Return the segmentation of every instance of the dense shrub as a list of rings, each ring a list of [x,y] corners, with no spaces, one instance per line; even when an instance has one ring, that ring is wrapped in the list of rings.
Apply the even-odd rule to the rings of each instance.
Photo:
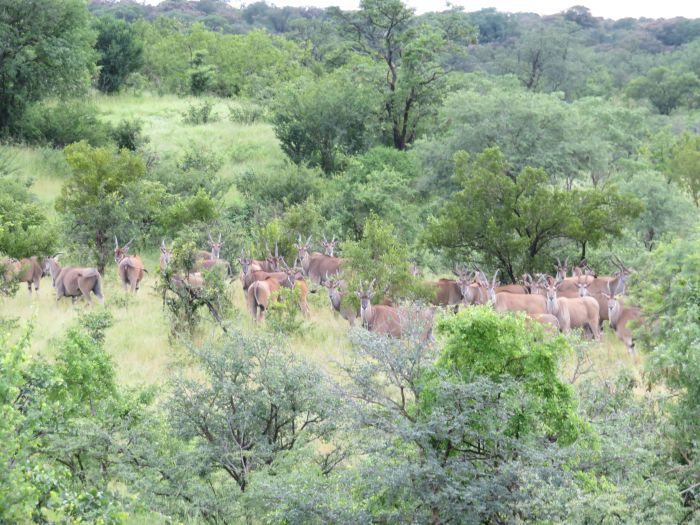
[[[204,124],[218,120],[217,119],[216,114],[212,112],[213,108],[213,104],[209,101],[204,101],[200,104],[191,104],[183,114],[183,121],[185,124],[196,125]]]
[[[22,122],[18,124],[17,135],[28,142],[48,144],[58,148],[83,140],[95,147],[107,145],[110,141],[111,135],[111,126],[99,120],[97,108],[91,104],[78,100],[70,100],[56,103],[41,103],[31,106],[25,114]]]
[[[112,130],[112,136],[116,144],[119,149],[124,148],[134,151],[149,142],[149,139],[142,134],[143,122],[137,119],[132,120],[124,119]]]

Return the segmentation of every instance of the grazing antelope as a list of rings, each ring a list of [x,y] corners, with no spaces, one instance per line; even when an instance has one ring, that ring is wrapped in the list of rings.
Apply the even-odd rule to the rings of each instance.
[[[327,289],[328,296],[333,310],[339,314],[343,318],[348,321],[351,326],[354,326],[355,320],[358,316],[356,309],[346,305],[342,305],[343,298],[347,295],[347,285],[346,281],[340,279],[335,275],[333,276],[326,276],[323,286]]]
[[[616,335],[626,346],[629,354],[636,359],[635,343],[632,332],[628,327],[628,323],[632,321],[641,321],[641,312],[639,307],[626,307],[622,299],[616,293],[612,293],[609,288],[607,293],[603,293],[607,300],[608,315],[610,324],[615,331]]]
[[[580,297],[574,298],[558,297],[558,289],[562,282],[561,280],[558,281],[550,281],[546,287],[546,303],[547,313],[554,315],[558,319],[561,332],[568,332],[573,328],[583,328],[587,335],[590,334],[594,339],[599,339],[600,335],[599,326],[599,307],[597,301],[591,297]]]
[[[74,304],[76,298],[82,295],[88,304],[92,305],[90,298],[91,291],[104,304],[104,298],[102,292],[102,279],[99,271],[95,268],[91,268],[71,267],[61,268],[57,260],[60,254],[55,254],[54,256],[46,258],[44,264],[44,271],[48,273],[52,276],[53,285],[57,293],[57,302],[63,297],[70,297]]]
[[[132,293],[136,293],[139,289],[141,281],[146,271],[139,256],[132,256],[128,255],[129,246],[133,240],[132,238],[126,245],[119,248],[117,236],[114,236],[115,244],[114,256],[117,267],[118,274],[125,291],[128,285]]]
[[[513,293],[503,292],[497,293],[497,277],[499,269],[495,273],[491,282],[483,279],[483,272],[480,284],[486,289],[488,300],[493,304],[494,308],[497,312],[505,312],[522,311],[533,317],[541,314],[548,313],[546,309],[546,304],[544,296],[537,294]]]
[[[311,235],[304,244],[300,235],[298,241],[295,245],[298,251],[298,255],[304,275],[317,284],[323,284],[326,275],[331,275],[338,274],[342,267],[344,260],[341,258],[328,256],[317,252],[311,253],[309,251],[310,247]]]
[[[255,322],[264,320],[266,310],[268,310],[269,305],[272,295],[278,291],[283,286],[293,289],[295,285],[295,271],[285,272],[285,279],[281,281],[271,275],[265,279],[253,281],[247,290],[247,304]]]

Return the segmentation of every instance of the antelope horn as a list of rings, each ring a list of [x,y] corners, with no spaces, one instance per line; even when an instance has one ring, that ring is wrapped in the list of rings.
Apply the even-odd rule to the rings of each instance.
[[[162,239],[161,247],[164,248],[166,248],[166,244],[164,239]]]
[[[279,257],[278,250],[278,241],[275,241],[275,257]]]
[[[312,238],[312,234],[311,236],[310,234],[305,244],[308,245],[310,244]]]
[[[222,234],[220,233],[218,239],[219,244],[221,242]]]
[[[270,252],[269,246],[266,240],[265,243],[265,247],[267,252],[267,256],[270,257],[272,257],[271,250]]]
[[[335,241],[335,234],[332,239],[331,243],[334,243]]]
[[[568,267],[568,257],[566,257],[564,264],[565,267]]]
[[[213,239],[212,239],[210,231],[208,231],[208,237],[211,242],[213,242]]]
[[[498,274],[500,270],[501,269],[497,269],[493,277],[492,282],[492,288],[495,288],[496,286],[496,281]]]
[[[127,244],[122,247],[125,248],[129,247],[129,246],[134,239],[133,237],[128,243],[125,243]]]
[[[561,262],[558,256],[557,258],[557,267],[561,267]]]
[[[115,249],[118,249],[118,242],[116,234],[114,237],[115,243]]]
[[[324,232],[323,234],[323,240],[324,244],[327,244],[328,242],[326,237]]]
[[[373,290],[373,288],[376,282],[376,278],[372,280],[368,288],[368,292],[370,290]]]

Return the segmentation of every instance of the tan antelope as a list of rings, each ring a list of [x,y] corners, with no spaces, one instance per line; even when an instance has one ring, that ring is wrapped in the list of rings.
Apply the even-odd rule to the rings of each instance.
[[[341,258],[328,256],[317,252],[309,253],[311,239],[311,235],[304,244],[300,235],[298,241],[295,245],[298,251],[298,256],[304,275],[317,284],[323,284],[326,275],[334,275],[340,273],[344,260]]]
[[[126,245],[119,248],[117,236],[114,236],[115,244],[114,256],[117,267],[118,275],[125,291],[129,286],[131,293],[136,293],[139,289],[141,280],[142,280],[146,271],[139,256],[132,256],[128,255],[129,246],[133,240],[132,238]]]
[[[328,296],[333,310],[343,318],[349,322],[350,326],[354,326],[355,320],[358,316],[357,310],[353,307],[342,304],[344,298],[347,294],[347,282],[338,278],[335,274],[334,276],[326,276],[323,286],[327,289]]]
[[[537,294],[514,293],[504,292],[497,293],[497,276],[500,270],[497,270],[494,275],[492,281],[484,280],[482,274],[480,283],[487,291],[488,300],[493,304],[494,309],[498,312],[509,312],[522,311],[532,317],[547,313],[546,306],[545,297],[541,295]]]
[[[438,306],[454,306],[454,311],[457,312],[459,304],[463,303],[464,299],[462,293],[459,283],[460,280],[467,280],[466,270],[457,264],[452,272],[457,276],[457,280],[444,278],[440,278],[438,281],[430,283],[435,289],[435,296],[430,300],[431,304]],[[472,304],[470,301],[464,304]]]
[[[273,295],[283,286],[293,289],[295,285],[295,272],[291,271],[285,274],[285,278],[282,282],[273,276],[271,276],[263,280],[258,280],[254,282],[248,287],[247,294],[247,304],[254,321],[258,322],[263,321]]]
[[[603,321],[609,320],[608,301],[605,293],[609,293],[609,289],[620,290],[620,293],[624,293],[627,277],[634,271],[628,267],[616,256],[612,256],[610,260],[618,267],[618,271],[611,276],[599,276],[587,275],[586,279],[588,283],[587,290],[588,295],[596,300],[599,305],[599,315],[601,329]]]
[[[558,318],[554,315],[545,313],[546,314],[540,314],[533,316],[528,317],[534,320],[541,324],[547,328],[554,328],[558,333],[560,330],[560,326]]]
[[[632,332],[628,326],[629,322],[637,322],[641,321],[641,312],[639,307],[626,307],[622,298],[608,289],[608,293],[603,294],[607,300],[608,315],[610,324],[619,339],[625,344],[629,354],[636,359],[635,343]]]
[[[221,238],[221,234],[219,234],[218,241],[214,241],[212,237],[210,232],[208,232],[208,244],[210,248],[210,251],[202,250],[198,251],[195,256],[198,261],[201,261],[220,258],[220,250],[224,243]]]
[[[546,287],[546,303],[547,313],[554,315],[558,319],[561,332],[568,332],[574,328],[582,328],[588,337],[590,335],[595,339],[599,339],[600,335],[599,326],[599,306],[596,300],[591,297],[580,297],[574,298],[558,297],[558,289],[562,281],[551,280]]]
[[[88,304],[92,305],[90,297],[91,291],[104,304],[104,298],[102,292],[102,279],[99,271],[95,268],[70,267],[62,268],[57,261],[59,254],[55,254],[54,256],[46,258],[44,264],[44,270],[52,276],[53,284],[57,294],[56,300],[57,302],[63,297],[70,297],[74,304],[76,298],[82,295]]]

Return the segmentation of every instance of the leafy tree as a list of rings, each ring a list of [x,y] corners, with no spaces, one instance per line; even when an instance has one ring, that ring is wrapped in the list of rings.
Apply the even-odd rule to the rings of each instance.
[[[139,69],[142,64],[143,46],[134,27],[128,23],[110,16],[105,16],[98,19],[96,25],[98,35],[95,47],[99,54],[99,58],[97,64],[100,68],[97,83],[98,90],[108,93],[117,92],[123,85],[129,74]]]
[[[673,470],[682,488],[681,494],[686,505],[697,512],[699,508],[700,450],[697,438],[700,431],[698,413],[700,402],[700,351],[699,344],[700,322],[700,242],[696,233],[691,240],[678,239],[668,243],[663,243],[651,254],[635,279],[637,285],[632,288],[634,300],[641,306],[644,320],[637,328],[640,346],[647,354],[647,369],[653,382],[662,382],[672,395],[664,405],[672,417],[673,426],[670,431],[674,447],[674,454],[677,466]]]
[[[83,141],[67,147],[64,154],[72,172],[70,179],[65,183],[56,202],[56,208],[63,216],[66,237],[83,250],[89,250],[99,271],[103,272],[113,250],[113,237],[130,239],[142,235],[143,229],[151,223],[164,190],[161,185],[145,181],[145,167],[142,158],[126,149],[116,152],[108,148],[92,148]]]
[[[373,213],[368,216],[364,224],[361,241],[347,241],[343,243],[343,256],[346,261],[343,270],[349,272],[348,287],[353,293],[349,295],[348,300],[357,301],[353,291],[358,290],[361,280],[365,288],[370,281],[375,280],[374,289],[379,292],[383,291],[390,297],[394,299],[414,298],[420,292],[415,285],[413,277],[410,272],[409,249],[407,245],[401,242],[392,224],[385,222]],[[373,299],[378,302],[383,299],[383,294],[377,293]]]
[[[670,172],[671,178],[677,181],[687,192],[697,207],[700,207],[700,135],[685,133],[677,142],[671,150],[671,157],[668,164]]]
[[[82,93],[89,85],[90,78],[94,70],[95,55],[93,49],[95,35],[90,28],[88,11],[83,0],[34,0],[18,2],[13,0],[1,0],[0,5],[0,38],[3,43],[3,56],[0,66],[0,130],[5,133],[19,122],[27,105],[48,96],[59,96]]]
[[[512,35],[513,27],[514,23],[511,15],[507,13],[497,11],[496,8],[485,8],[478,11],[468,13],[469,21],[478,28],[478,34],[477,36],[479,44],[483,44],[502,41]]]
[[[700,86],[700,80],[694,72],[677,73],[665,67],[656,67],[651,69],[642,76],[632,79],[626,87],[626,94],[632,99],[647,99],[658,112],[664,115],[668,115],[675,109],[681,106],[696,107],[698,103],[696,94]]]
[[[447,70],[440,60],[440,55],[447,50],[452,42],[463,43],[474,40],[473,29],[463,13],[456,11],[451,16],[462,20],[451,26],[461,29],[454,33],[440,26],[419,25],[416,21],[413,9],[409,8],[400,0],[361,0],[360,10],[354,13],[343,13],[338,10],[334,13],[340,18],[349,37],[354,42],[355,50],[369,57],[382,66],[386,80],[382,90],[382,110],[391,134],[391,142],[396,149],[403,150],[416,139],[421,120],[434,109],[442,97]]]
[[[56,247],[56,233],[54,225],[50,223],[42,207],[24,185],[15,179],[16,175],[9,164],[3,167],[3,152],[0,150],[0,253],[19,258],[49,254]]]
[[[358,74],[350,70],[339,70],[319,79],[303,77],[290,85],[278,96],[275,105],[273,124],[283,150],[294,163],[306,162],[313,166],[319,166],[327,175],[341,168],[344,157],[363,151],[371,138],[369,125],[373,112],[373,105],[370,82],[362,73]]]
[[[303,362],[281,344],[279,338],[245,334],[239,330],[232,330],[218,344],[209,344],[200,349],[190,349],[201,374],[201,380],[179,374],[173,381],[173,393],[168,404],[170,427],[198,460],[199,465],[183,486],[171,486],[159,493],[187,494],[194,484],[201,482],[200,492],[190,509],[205,513],[218,521],[247,511],[233,508],[233,504],[250,488],[251,474],[257,470],[274,466],[288,454],[311,448],[313,444],[330,436],[335,426],[332,418],[336,401],[328,393],[324,377],[309,363]],[[170,480],[164,478],[161,483],[167,487]],[[317,457],[323,457],[324,453],[316,452]]]
[[[445,205],[439,215],[429,223],[425,233],[425,239],[429,246],[447,249],[450,256],[464,258],[477,251],[489,264],[502,268],[513,283],[522,272],[531,272],[548,266],[547,249],[556,241],[567,238],[579,242],[584,254],[587,244],[595,245],[607,236],[620,234],[625,221],[619,218],[636,216],[641,211],[636,201],[613,191],[592,189],[569,191],[550,184],[545,171],[528,167],[516,172],[496,147],[485,150],[471,161],[466,153],[456,155],[456,180],[461,187]]]

